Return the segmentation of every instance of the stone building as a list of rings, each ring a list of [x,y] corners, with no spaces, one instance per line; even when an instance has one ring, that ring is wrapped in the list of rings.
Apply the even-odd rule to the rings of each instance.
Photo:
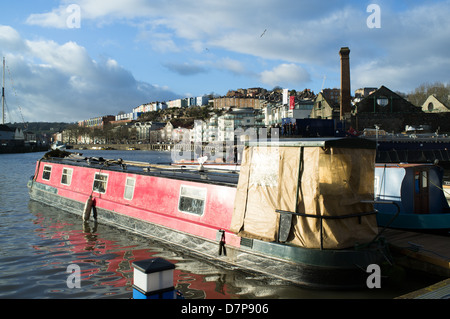
[[[310,118],[323,119],[340,119],[340,108],[339,99],[329,97],[331,96],[323,92],[320,92],[314,101],[313,107],[311,111]],[[337,95],[332,95],[335,97]]]
[[[265,100],[260,98],[244,97],[220,97],[218,98],[214,98],[213,103],[215,109],[239,108],[247,108],[262,109],[265,104]]]
[[[381,125],[381,128],[389,132],[399,132],[403,131],[406,125],[424,124],[422,123],[418,123],[423,117],[423,113],[421,108],[414,105],[396,93],[384,86],[382,86],[373,92],[356,104],[353,110],[352,125],[355,129],[360,130],[367,128],[372,128],[376,125]]]
[[[433,113],[450,112],[450,105],[449,103],[445,103],[439,99],[434,95],[430,95],[422,105],[422,111],[426,113]]]
[[[106,125],[116,120],[116,117],[112,115],[107,115],[105,116],[101,116],[92,118],[87,120],[79,121],[78,124],[80,127],[99,128],[101,129]]]

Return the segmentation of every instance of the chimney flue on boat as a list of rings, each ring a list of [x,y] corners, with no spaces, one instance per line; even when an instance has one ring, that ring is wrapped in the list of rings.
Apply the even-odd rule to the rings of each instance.
[[[340,118],[342,121],[345,117],[345,114],[351,112],[351,105],[350,82],[350,66],[349,59],[350,49],[347,47],[342,47],[339,52],[341,59],[341,77],[340,100]]]

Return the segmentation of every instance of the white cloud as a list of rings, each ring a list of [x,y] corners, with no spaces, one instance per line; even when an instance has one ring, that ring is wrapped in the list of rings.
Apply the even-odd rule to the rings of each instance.
[[[9,108],[20,107],[26,121],[62,121],[71,122],[109,114],[114,115],[121,110],[130,110],[137,105],[156,100],[164,100],[179,97],[165,87],[158,87],[135,79],[131,72],[125,69],[116,61],[112,59],[93,60],[85,48],[74,42],[68,42],[60,44],[50,40],[41,40],[35,41],[22,39],[14,29],[2,27],[14,36],[0,37],[0,47],[6,56],[8,68],[14,81],[6,85]],[[17,121],[22,119],[17,119],[11,119]]]
[[[61,6],[56,9],[54,9],[50,12],[46,13],[32,14],[27,18],[26,23],[32,25],[36,25],[44,27],[63,28],[67,28],[67,21],[68,15],[66,12],[66,7]]]
[[[339,86],[339,47],[349,46],[351,50],[350,62],[352,73],[352,89],[364,85],[375,86],[386,85],[395,90],[411,90],[422,82],[444,81],[449,78],[445,71],[450,62],[448,36],[450,32],[450,2],[445,0],[420,2],[412,1],[400,5],[395,2],[384,1],[378,2],[381,8],[381,29],[369,29],[365,23],[369,14],[365,11],[370,2],[350,1],[272,1],[268,0],[240,1],[205,0],[191,1],[186,0],[170,1],[156,0],[152,1],[138,0],[125,1],[115,0],[63,0],[57,8],[45,13],[30,15],[28,23],[34,25],[64,27],[67,17],[66,7],[73,2],[80,5],[82,22],[104,26],[116,22],[125,23],[136,28],[136,41],[149,43],[154,53],[179,54],[171,60],[182,59],[169,65],[180,74],[207,72],[207,68],[230,71],[235,75],[248,76],[251,83],[257,73],[262,83],[270,85],[282,85],[286,83],[308,84],[311,79],[321,84],[323,76],[327,76],[327,85]],[[260,71],[265,64],[280,64],[271,70]],[[242,57],[256,60],[250,67],[241,61]],[[68,45],[65,49],[58,46],[59,55],[64,50],[76,50]],[[51,55],[49,59],[62,61],[62,57]],[[11,45],[21,45],[20,40],[7,42]],[[203,63],[185,62],[203,59]],[[57,62],[44,62],[53,65]]]
[[[284,86],[289,85],[291,86],[307,84],[310,80],[310,76],[308,72],[300,66],[293,64],[280,64],[272,69],[261,72],[260,77],[262,82],[269,85],[274,86],[279,85]]]
[[[237,75],[248,74],[250,73],[242,62],[238,60],[229,58],[230,57],[224,57],[217,62],[216,65],[219,69],[223,69],[232,72],[232,73]]]
[[[3,50],[23,50],[27,47],[26,46],[24,42],[21,38],[19,33],[14,29],[10,26],[0,25],[0,48]]]

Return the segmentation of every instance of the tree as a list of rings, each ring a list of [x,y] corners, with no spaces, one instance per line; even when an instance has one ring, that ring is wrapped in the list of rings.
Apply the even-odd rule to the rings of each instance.
[[[409,101],[413,104],[417,106],[421,106],[429,96],[433,94],[442,102],[447,103],[450,95],[450,85],[439,82],[433,83],[425,83],[416,88],[413,92],[409,93],[407,97]]]

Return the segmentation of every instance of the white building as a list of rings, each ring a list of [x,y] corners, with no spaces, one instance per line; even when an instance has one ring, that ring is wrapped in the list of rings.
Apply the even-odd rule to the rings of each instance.
[[[238,130],[245,132],[249,130],[249,129],[257,131],[259,128],[264,127],[264,115],[261,111],[250,108],[241,108],[237,109],[234,109],[219,117],[217,122],[218,124],[218,141],[234,141],[236,135]]]
[[[314,105],[314,100],[301,100],[296,102],[293,108],[291,108],[287,105],[279,103],[269,103],[263,108],[264,116],[264,122],[266,126],[272,126],[277,124],[281,124],[283,118],[287,118],[302,119],[309,118]]]
[[[138,140],[142,141],[151,142],[158,142],[156,141],[151,141],[151,132],[154,131],[158,130],[165,127],[167,123],[153,122],[150,121],[146,122],[137,122],[133,124],[133,127],[136,128],[136,129]]]
[[[127,120],[131,121],[132,120],[136,120],[140,117],[139,116],[143,114],[143,112],[134,112],[134,109],[133,112],[128,113],[124,113],[116,115],[115,117],[115,121],[120,121]]]
[[[206,95],[202,96],[200,96],[196,97],[196,106],[201,106],[208,105],[209,101],[209,97]]]

